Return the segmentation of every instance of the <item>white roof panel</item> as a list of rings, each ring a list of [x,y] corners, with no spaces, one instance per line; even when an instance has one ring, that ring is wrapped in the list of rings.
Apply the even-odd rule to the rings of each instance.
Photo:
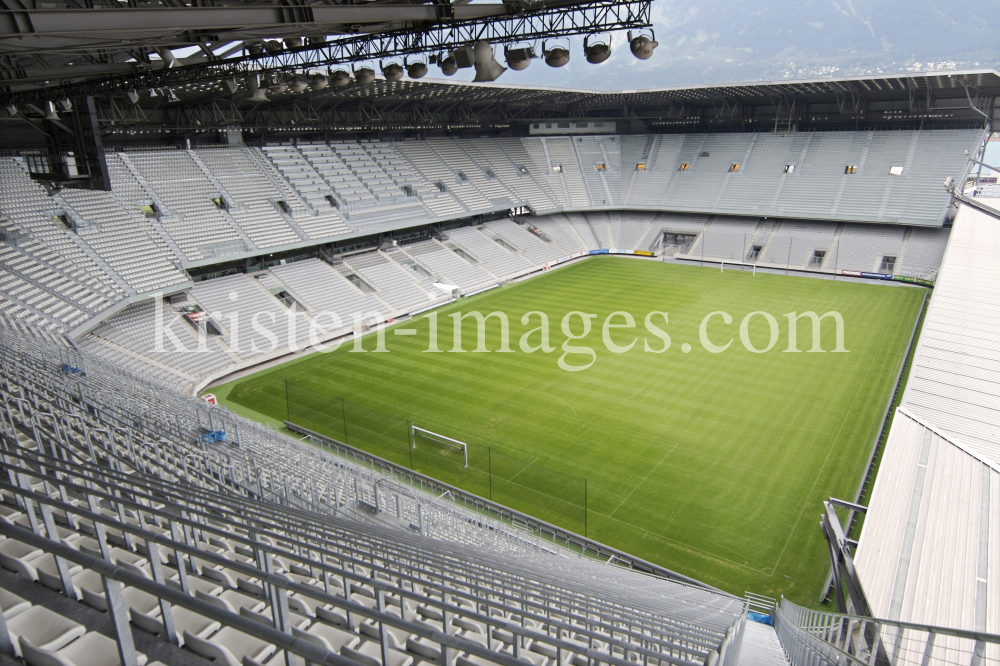
[[[997,614],[1000,586],[1000,468],[978,452],[926,425],[901,408],[896,414],[887,442],[854,560],[874,617],[999,634],[1000,618]]]
[[[1000,221],[963,205],[959,210],[929,306],[902,405],[914,415],[960,441],[994,462],[1000,461],[1000,314]],[[998,206],[1000,200],[983,200],[989,205]]]

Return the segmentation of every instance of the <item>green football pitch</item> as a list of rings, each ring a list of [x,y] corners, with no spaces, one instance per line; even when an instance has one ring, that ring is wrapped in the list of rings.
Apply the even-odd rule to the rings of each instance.
[[[363,337],[364,354],[348,341],[338,349],[309,355],[212,390],[228,405],[256,419],[286,419],[571,530],[734,593],[753,592],[812,604],[827,571],[827,550],[817,521],[826,497],[853,497],[900,367],[924,296],[922,289],[770,275],[607,257],[584,260],[533,279],[461,300],[436,310],[436,353],[430,352],[432,319],[424,314],[385,329],[385,353],[377,353],[375,335]],[[809,318],[797,319],[796,353],[789,353],[789,313],[841,313],[845,353],[836,353],[836,319],[822,319],[822,353],[809,353],[814,338]],[[472,316],[461,320],[464,353],[453,352],[453,314],[504,312],[509,322],[509,353],[502,352],[500,317],[486,319],[485,352],[476,353],[478,325]],[[588,336],[570,340],[563,328],[563,317],[572,311],[594,314]],[[410,423],[468,444],[469,467],[457,446],[418,436],[410,447]],[[772,325],[762,313],[750,317],[741,337],[741,323],[752,312],[770,313],[777,327],[773,348],[758,354],[772,340]],[[573,337],[583,334],[583,317],[572,315],[566,328]],[[543,350],[540,314],[546,313],[551,351]],[[634,330],[622,314],[611,319],[605,343],[604,322],[616,310],[632,314]]]

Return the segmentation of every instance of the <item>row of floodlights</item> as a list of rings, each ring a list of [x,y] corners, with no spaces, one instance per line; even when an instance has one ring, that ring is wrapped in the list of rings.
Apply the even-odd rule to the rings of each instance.
[[[391,62],[384,64],[380,61],[379,68],[385,80],[392,82],[401,80],[405,75],[412,79],[420,79],[428,74],[428,64],[436,64],[444,76],[452,76],[460,69],[473,67],[476,71],[475,82],[494,81],[509,68],[516,71],[525,70],[538,56],[534,46],[503,47],[507,68],[497,62],[491,43],[481,39],[472,46],[464,46],[447,53],[440,53],[429,56],[427,63],[420,61],[411,62],[404,58],[403,63]],[[360,85],[367,85],[375,81],[376,74],[373,66],[364,65],[357,68],[351,66],[351,72],[340,69],[324,73],[285,75],[279,72],[271,74],[264,80],[250,81],[252,100],[267,101],[267,93],[276,94],[304,92],[307,87],[320,91],[331,84],[336,87],[346,87],[353,81]],[[653,33],[632,35],[631,30],[628,34],[629,47],[635,57],[644,60],[649,59],[658,45]],[[598,64],[607,60],[611,54],[610,40],[591,42],[588,35],[584,40],[584,55],[589,63]],[[561,44],[549,48],[543,40],[541,52],[546,64],[556,68],[565,66],[570,60],[570,50]]]
[[[445,76],[453,76],[459,69],[474,67],[476,71],[475,82],[488,82],[496,80],[508,68],[517,71],[525,70],[537,56],[534,46],[504,47],[504,55],[508,67],[504,67],[496,60],[491,43],[481,39],[472,46],[464,46],[447,53],[432,54],[428,59],[429,64],[437,64]],[[308,75],[297,73],[290,76],[279,71],[265,76],[251,75],[246,79],[252,101],[268,101],[267,94],[301,93],[310,88],[315,91],[324,90],[330,83],[335,87],[346,87],[353,81],[360,85],[368,85],[375,81],[375,71],[370,65],[356,68],[352,65],[350,73],[342,69]],[[402,65],[395,62],[379,66],[385,80],[392,82],[401,80],[404,74],[412,79],[420,79],[428,73],[428,64],[421,61],[409,62],[405,57]],[[635,57],[642,60],[649,59],[658,45],[653,32],[633,34],[628,31],[629,48]],[[591,43],[589,35],[584,37],[584,56],[589,63],[598,64],[607,60],[611,54],[610,38]],[[561,44],[548,49],[543,40],[541,51],[547,65],[556,68],[565,66],[570,60],[570,50]],[[47,102],[45,119],[58,120],[57,103],[63,112],[69,112],[72,108],[69,99],[56,102]],[[161,95],[169,101],[180,101],[172,88],[165,87],[148,89],[151,96]],[[280,49],[280,43],[258,42],[258,48],[251,51]],[[221,81],[234,94],[240,86],[234,77]],[[302,38],[286,38],[286,48],[302,46]],[[138,90],[131,90],[126,94],[133,104],[138,102],[139,94]],[[171,53],[164,49],[162,54],[168,63],[176,60]],[[7,111],[13,116],[19,112],[15,106],[8,106]],[[321,44],[310,39],[309,44]]]

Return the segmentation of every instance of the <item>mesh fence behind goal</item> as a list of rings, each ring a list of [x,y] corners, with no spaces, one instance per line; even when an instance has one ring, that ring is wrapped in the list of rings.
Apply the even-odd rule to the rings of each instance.
[[[325,394],[324,387],[297,380],[285,380],[285,412],[269,414],[349,445],[482,497],[580,534],[587,533],[586,505],[587,499],[586,479],[554,469],[533,456],[515,453],[504,443],[486,442],[444,426],[419,419],[426,427],[416,427],[405,417],[373,410],[349,400]]]

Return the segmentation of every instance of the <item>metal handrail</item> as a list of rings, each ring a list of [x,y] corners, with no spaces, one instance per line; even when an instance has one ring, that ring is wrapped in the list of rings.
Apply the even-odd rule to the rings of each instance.
[[[124,532],[150,543],[165,547],[172,551],[258,579],[273,587],[305,597],[340,607],[350,613],[360,615],[440,642],[427,627],[378,612],[344,598],[323,592],[312,586],[298,584],[278,574],[267,573],[254,566],[231,560],[180,541],[130,525],[82,507],[74,506],[27,489],[0,482],[0,488],[29,501],[105,526],[97,532],[101,541],[107,528]],[[231,540],[241,541],[259,551],[299,561],[312,569],[318,569],[344,578],[346,591],[353,582],[372,586],[383,594],[388,593],[439,608],[442,612],[459,614],[494,628],[505,629],[513,634],[550,644],[558,649],[576,653],[587,653],[587,657],[616,666],[633,666],[629,661],[596,651],[584,650],[578,645],[490,615],[468,610],[447,602],[448,597],[465,596],[453,590],[442,589],[442,601],[398,587],[376,577],[368,578],[350,571],[295,556],[289,552],[218,530],[219,535]],[[692,663],[613,638],[614,634],[629,635],[629,630],[609,626],[612,638],[596,634],[592,638],[615,644],[630,652],[683,666]],[[166,515],[149,507],[103,493],[74,487],[74,489],[148,513]],[[525,618],[542,621],[559,630],[584,634],[591,633],[585,629],[522,611]],[[464,645],[454,647],[509,666],[519,666],[513,658],[510,664],[496,658],[496,652],[476,644],[479,649],[473,650]],[[663,647],[705,657],[712,645],[701,642],[705,649],[699,650],[670,642]],[[211,527],[183,517],[172,516],[171,520],[174,524],[213,532]],[[16,532],[6,535],[20,540],[22,529],[10,526]],[[644,642],[651,637],[636,633],[635,640]],[[700,643],[689,638],[683,640],[688,646]],[[9,528],[5,525],[0,525],[0,534]],[[371,568],[371,563],[357,562]],[[398,577],[398,572],[385,572]],[[435,587],[420,581],[426,587]],[[476,599],[481,606],[484,600]]]
[[[66,482],[61,483],[67,487],[135,510],[164,518],[180,526],[214,534],[220,537],[239,542],[248,547],[275,555],[313,569],[317,569],[357,583],[371,583],[369,579],[356,573],[347,567],[341,568],[311,560],[300,555],[280,549],[198,522],[197,517],[218,521],[223,520],[219,515],[188,510],[189,519],[154,509],[149,506],[95,490],[82,488]],[[83,515],[86,519],[146,540],[157,542],[165,538],[158,535],[149,536],[142,529],[100,514],[92,514],[81,507],[61,507],[59,500],[41,496],[32,498],[43,505],[59,506],[60,511]],[[352,566],[358,565],[375,570],[387,576],[419,584],[428,589],[437,589],[442,596],[467,597],[470,602],[486,605],[492,604],[472,594],[466,594],[414,577],[341,554],[338,559]],[[554,621],[545,615],[549,611],[543,604],[491,592],[490,594],[521,605],[521,616],[551,625]],[[189,552],[201,560],[209,561],[238,571],[243,566],[211,553],[206,553],[185,545],[178,547],[171,545],[172,549]],[[606,629],[608,632],[631,637],[638,641],[649,641],[649,636],[589,619],[590,624]],[[685,623],[669,622],[674,628],[708,634],[714,633]],[[8,452],[6,456],[31,460],[39,457]],[[579,628],[566,625],[560,629],[581,633],[588,633]],[[288,539],[287,535],[269,532],[275,540]],[[302,534],[298,541],[315,540],[316,536]],[[0,482],[0,488],[10,488],[12,492],[26,492]],[[538,613],[523,610],[525,606],[538,607]],[[102,470],[98,470],[99,477],[113,476]],[[266,534],[268,530],[254,529],[256,535]],[[243,572],[256,577],[256,568]],[[143,488],[155,480],[143,479]],[[147,495],[149,501],[158,501],[155,495]],[[594,638],[607,641],[606,637],[596,634]],[[429,603],[422,595],[418,603]],[[245,524],[231,523],[245,530]],[[10,467],[9,463],[0,463],[0,467]],[[132,489],[133,497],[142,494]],[[456,580],[457,585],[466,584]],[[404,595],[412,595],[408,590]],[[81,474],[79,469],[73,473]],[[633,645],[630,650],[636,651]]]
[[[127,477],[126,476],[126,478],[127,478]]]
[[[797,649],[801,652],[804,645],[808,645],[808,656],[822,655],[823,663],[875,665],[881,663],[900,665],[907,664],[955,664],[963,666],[979,666],[986,663],[998,663],[998,658],[988,658],[986,647],[991,645],[1000,648],[1000,635],[983,632],[813,610],[801,607],[783,598],[776,611],[775,626],[783,645],[790,656]],[[792,659],[793,666],[814,662],[807,660],[800,662]],[[946,646],[938,641],[941,637],[951,638]],[[962,649],[963,642],[969,649]],[[968,656],[964,660],[955,657]]]
[[[4,536],[41,549],[59,558],[100,574],[105,581],[114,581],[118,586],[107,585],[105,589],[117,598],[118,603],[109,603],[109,610],[125,609],[121,596],[123,586],[133,587],[173,604],[210,618],[274,644],[311,662],[336,666],[362,666],[358,663],[308,641],[297,639],[279,630],[238,614],[230,612],[136,573],[124,569],[104,559],[88,555],[62,543],[43,537],[23,528],[0,521],[0,531]],[[120,652],[124,651],[130,666],[137,663],[134,644],[126,619],[123,627],[116,621],[115,626]],[[517,666],[517,661],[510,664],[504,666]],[[129,646],[122,650],[122,642]],[[3,634],[8,633],[4,623]]]
[[[810,634],[787,619],[780,606],[775,609],[775,630],[791,666],[869,666],[868,662],[861,660]]]
[[[184,442],[192,433],[186,432],[181,421],[182,416],[192,423],[206,414],[211,421],[214,410],[192,399],[172,396],[168,388],[144,377],[136,377],[118,368],[106,366],[98,360],[91,364],[93,370],[84,383],[77,383],[70,400],[99,415],[109,416],[119,422],[141,428],[163,429],[173,439]],[[61,365],[51,365],[48,361],[47,348],[34,341],[9,336],[0,331],[0,354],[14,359],[13,367],[26,363],[23,367],[35,369],[46,374],[57,371]],[[522,525],[506,525],[486,525],[482,537],[508,539],[520,546],[536,548],[545,546],[534,543],[522,533]],[[252,449],[266,458],[269,442],[277,447],[296,446],[296,442],[282,435],[267,433]],[[225,422],[246,427],[252,432],[259,430],[256,424],[223,410],[221,416]],[[429,500],[435,510],[453,514],[454,518],[464,522],[470,517],[459,511],[459,507],[448,508],[448,504]],[[105,390],[109,380],[123,380],[133,397],[121,397],[112,390]],[[48,391],[65,390],[62,386],[49,388],[42,377],[28,377],[33,383],[42,378],[40,394],[44,403],[49,401]],[[285,494],[263,489],[264,496],[279,502],[287,501]],[[359,478],[364,474],[363,466],[340,467]],[[172,406],[171,418],[160,424],[158,417],[167,418],[162,405]],[[309,450],[312,455],[321,455],[314,448],[301,446],[300,451]],[[266,467],[271,468],[275,461],[267,460]],[[355,462],[366,462],[363,458],[355,457]],[[365,481],[369,486],[375,479],[369,479]],[[492,519],[480,517],[480,521],[488,521]],[[298,473],[293,471],[291,476],[296,477]]]
[[[158,391],[163,390],[154,382],[143,380],[131,387],[130,392],[134,387],[136,399],[120,400],[116,394],[109,392],[104,396],[102,402],[106,401],[113,402],[117,407],[97,403],[93,401],[96,393],[90,386],[101,386],[100,382],[105,380],[100,378],[102,366],[100,362],[94,362],[91,375],[87,379],[88,385],[85,391],[81,390],[81,399],[76,401],[75,391],[73,398],[78,404],[89,405],[108,416],[112,416],[121,422],[140,427],[144,430],[148,427],[143,421],[144,417],[148,415],[154,430],[159,427],[159,419],[166,416],[162,411],[158,410],[155,400],[159,396]],[[165,401],[164,408],[169,412],[171,408],[182,405],[183,401],[179,399],[173,400],[169,394],[162,394]],[[43,353],[33,359],[40,371],[48,372],[52,369],[47,367]],[[276,437],[272,434],[277,445],[281,446],[296,445],[294,441],[286,437]],[[165,424],[173,431],[181,432],[186,425],[172,420]],[[112,377],[108,376],[107,380],[117,380],[128,375],[117,370]],[[200,409],[193,414],[182,414],[187,419],[203,411]],[[23,347],[33,351],[38,347],[27,344]],[[228,418],[239,420],[240,425],[244,425],[243,420],[232,415]],[[170,417],[180,416],[180,413],[170,412]],[[314,448],[300,445],[304,449],[308,449],[316,453]],[[354,467],[350,467],[352,474],[358,474]],[[470,515],[461,514],[466,518],[474,517],[474,513]],[[280,493],[275,495],[275,499],[281,501]],[[61,387],[55,387],[52,391],[57,392]],[[621,559],[628,559],[627,555],[623,554]],[[246,423],[251,428],[256,424]],[[120,407],[127,403],[127,409]],[[126,410],[136,410],[135,414]],[[458,514],[458,507],[454,507],[456,512]],[[565,533],[559,529],[560,535]],[[526,516],[526,521],[532,519]],[[489,521],[482,517],[481,520]]]

